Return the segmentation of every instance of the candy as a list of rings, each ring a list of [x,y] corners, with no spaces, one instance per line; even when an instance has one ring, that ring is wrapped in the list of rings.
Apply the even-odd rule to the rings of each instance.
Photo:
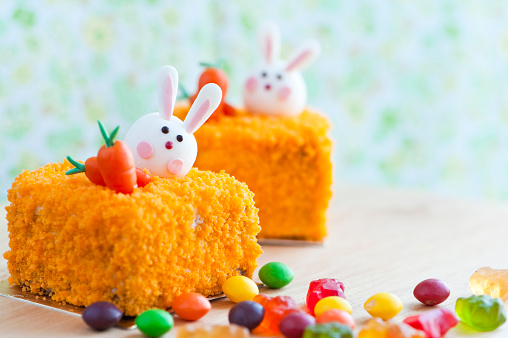
[[[500,298],[496,298],[486,295],[474,295],[467,298],[458,298],[456,303],[455,310],[457,314],[463,322],[475,330],[480,331],[490,331],[494,330],[506,322],[506,310]]]
[[[259,326],[263,319],[265,315],[265,311],[264,307],[260,304],[256,302],[252,301],[244,301],[236,304],[230,309],[228,317],[230,323],[245,327],[250,330],[252,330]]]
[[[295,312],[289,314],[282,319],[279,324],[279,329],[282,334],[287,338],[301,338],[306,328],[307,327],[316,323],[315,318],[308,314],[301,312]]]
[[[484,267],[477,270],[470,278],[469,283],[472,294],[480,295],[484,294],[489,295],[495,298],[501,298],[503,302],[508,301],[508,269],[493,269],[489,267]]]
[[[272,297],[261,294],[254,297],[254,301],[260,304],[264,307],[265,311],[265,315],[263,320],[259,326],[258,329],[262,331],[266,331],[272,333],[278,333],[279,331],[278,327],[280,322],[282,318],[291,313],[296,312],[302,311],[298,309],[295,301],[291,297],[287,296],[282,296]]]
[[[364,307],[367,312],[374,317],[377,317],[386,320],[390,319],[396,316],[402,309],[403,305],[399,297],[391,293],[387,292],[382,292],[376,294],[371,297],[365,302]]]
[[[244,276],[233,276],[228,279],[222,286],[222,290],[228,299],[236,303],[253,299],[259,292],[257,285],[250,279]]]
[[[176,338],[246,338],[250,337],[249,331],[242,327],[235,325],[218,325],[214,326],[210,325],[197,325],[194,324],[181,327],[178,329]]]
[[[343,310],[335,309],[331,309],[324,311],[321,315],[317,317],[316,321],[318,324],[322,324],[331,322],[335,322],[346,325],[354,329],[355,327],[355,323],[353,317],[347,312]]]
[[[329,296],[331,297],[326,297],[318,301],[314,309],[315,315],[319,317],[324,311],[331,309],[336,309],[343,310],[351,314],[352,312],[352,308],[350,304],[346,299],[336,296]]]
[[[157,309],[151,309],[142,313],[136,318],[135,323],[140,331],[147,336],[152,337],[158,337],[163,335],[172,329],[174,324],[173,317],[167,312],[163,310]]]
[[[260,269],[259,273],[259,277],[264,284],[271,288],[281,288],[289,284],[293,280],[294,276],[293,272],[286,264],[278,262],[272,262],[265,265]]]
[[[344,284],[336,279],[325,278],[323,279],[315,280],[310,283],[306,299],[306,303],[310,313],[314,315],[314,309],[317,302],[323,298],[330,296],[337,296],[341,297],[345,299],[344,290]]]
[[[185,293],[178,296],[173,300],[172,304],[172,308],[175,313],[181,318],[187,320],[194,321],[200,319],[210,311],[211,307],[210,301],[202,295],[197,293],[192,292],[190,293]]]
[[[348,326],[336,323],[328,323],[326,324],[317,324],[309,326],[305,329],[304,333],[303,338],[353,338],[353,334],[350,327]]]
[[[398,324],[394,323],[390,321],[384,321],[379,318],[371,318],[367,323],[361,330],[359,333],[358,338],[425,338],[426,336],[424,332],[416,329],[404,323]]]
[[[448,309],[444,308],[444,309],[439,308],[433,310],[427,311],[419,315],[411,316],[405,319],[404,323],[408,324],[416,329],[424,331],[427,337],[428,338],[437,338],[442,336],[451,328],[457,325],[458,320],[454,312]]]
[[[105,330],[110,328],[114,326],[122,319],[123,313],[117,306],[109,302],[102,301],[93,303],[86,308],[83,313],[82,317],[85,323],[92,328],[99,331]]]
[[[450,294],[450,290],[448,286],[443,282],[437,279],[426,279],[418,284],[415,288],[413,292],[415,298],[425,305],[432,306],[437,305],[443,302],[448,298]]]

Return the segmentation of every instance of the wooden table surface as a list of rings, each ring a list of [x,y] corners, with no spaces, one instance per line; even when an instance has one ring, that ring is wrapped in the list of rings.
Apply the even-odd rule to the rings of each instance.
[[[291,295],[302,307],[310,280],[327,277],[337,278],[345,283],[347,299],[351,302],[357,326],[363,325],[370,317],[363,307],[364,302],[373,294],[383,291],[391,292],[399,296],[404,304],[403,310],[395,319],[401,321],[407,316],[419,313],[428,309],[413,298],[412,291],[419,282],[427,278],[438,278],[446,282],[451,288],[451,296],[441,306],[453,309],[457,298],[470,295],[468,279],[478,267],[508,268],[508,204],[452,199],[420,192],[375,188],[340,186],[335,189],[335,196],[329,211],[329,236],[324,246],[293,247],[263,246],[264,252],[258,262],[260,266],[271,261],[286,262],[295,272],[294,282],[282,289],[261,291],[271,295]],[[138,330],[126,331],[117,328],[101,333],[93,332],[78,318],[6,298],[0,296],[0,337],[144,337]],[[208,324],[226,324],[228,311],[232,304],[228,299],[212,302],[212,311],[199,321]],[[461,323],[449,332],[445,337],[508,337],[508,324],[491,333],[475,333]],[[0,252],[5,252],[8,248],[5,213],[2,207],[0,229]],[[0,257],[0,280],[8,277],[5,260]],[[182,320],[175,319],[176,327],[183,325]]]

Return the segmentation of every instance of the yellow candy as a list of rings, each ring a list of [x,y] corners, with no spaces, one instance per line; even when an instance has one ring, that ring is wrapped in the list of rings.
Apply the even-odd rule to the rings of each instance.
[[[380,318],[384,320],[390,319],[394,317],[402,310],[403,306],[402,302],[396,295],[386,292],[382,292],[374,295],[368,299],[364,305],[365,310],[374,317]]]
[[[233,276],[228,279],[222,286],[222,290],[228,299],[236,303],[253,299],[259,292],[258,286],[250,279],[244,276]]]
[[[317,302],[315,306],[314,311],[317,318],[324,312],[330,309],[337,309],[345,311],[352,315],[352,308],[350,304],[346,299],[336,296],[330,296],[322,299]]]

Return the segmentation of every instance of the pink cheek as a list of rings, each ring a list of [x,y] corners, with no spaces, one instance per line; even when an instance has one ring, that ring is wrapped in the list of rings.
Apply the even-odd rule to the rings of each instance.
[[[254,77],[253,76],[249,78],[248,79],[246,83],[246,89],[251,92],[253,92],[256,88],[258,84],[258,80]]]
[[[176,175],[177,175],[182,171],[184,163],[182,159],[179,158],[171,160],[168,164],[168,169],[171,174]]]
[[[285,86],[278,91],[278,95],[279,99],[284,101],[285,100],[289,97],[291,93],[291,89],[289,87]]]
[[[137,144],[137,152],[139,156],[145,159],[152,157],[153,153],[153,147],[150,142],[143,141]]]

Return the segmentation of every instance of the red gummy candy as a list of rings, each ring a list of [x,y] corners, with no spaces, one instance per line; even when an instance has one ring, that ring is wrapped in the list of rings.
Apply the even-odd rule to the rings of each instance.
[[[256,329],[264,332],[269,333],[279,334],[279,324],[282,319],[287,315],[294,312],[298,312],[302,311],[298,309],[296,303],[292,297],[288,296],[282,296],[272,297],[260,294],[255,296],[253,300],[263,306],[265,310],[264,318],[260,325]]]
[[[424,331],[427,337],[428,338],[437,338],[441,337],[451,328],[457,325],[458,319],[454,312],[448,309],[444,308],[441,308],[427,311],[419,315],[411,316],[402,321],[416,329]]]
[[[312,281],[309,286],[306,301],[307,306],[311,314],[314,315],[314,309],[317,302],[323,298],[331,296],[338,296],[346,299],[344,292],[344,284],[336,279],[327,278],[323,278],[318,280]]]

